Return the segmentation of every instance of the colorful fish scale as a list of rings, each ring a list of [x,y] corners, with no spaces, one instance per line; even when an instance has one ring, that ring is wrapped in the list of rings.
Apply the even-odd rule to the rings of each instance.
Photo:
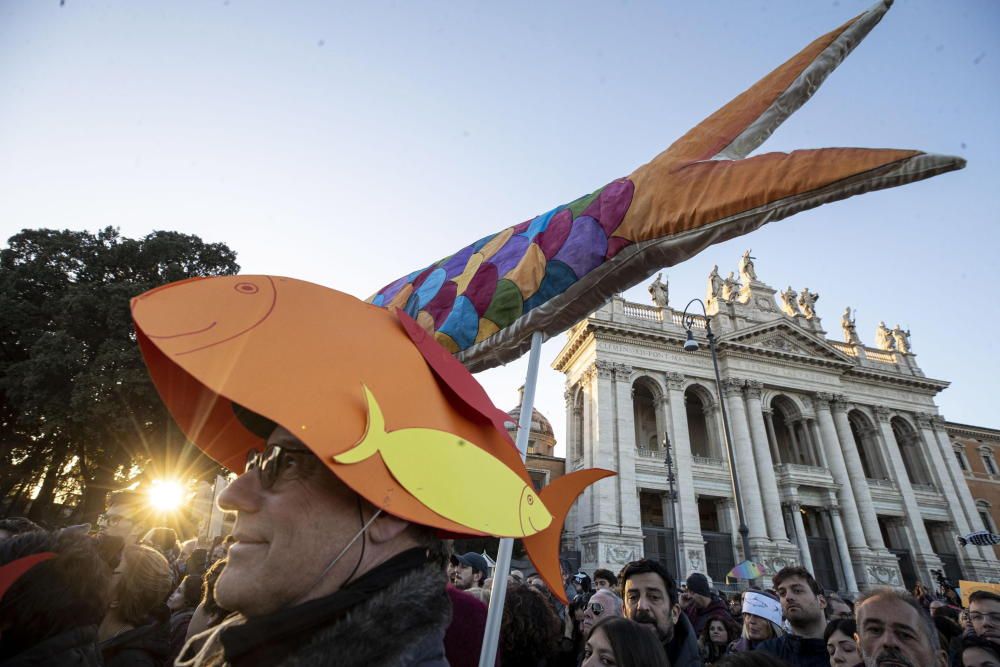
[[[533,309],[559,295],[634,241],[614,235],[632,202],[634,184],[624,177],[570,203],[481,239],[452,255],[387,285],[367,301],[375,305],[402,308],[450,352],[458,353],[490,337]]]

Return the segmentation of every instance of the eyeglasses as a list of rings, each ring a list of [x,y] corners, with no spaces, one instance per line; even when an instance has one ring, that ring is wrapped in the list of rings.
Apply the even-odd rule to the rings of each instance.
[[[591,610],[596,617],[602,615],[605,609],[601,603],[595,602],[590,602],[586,608]]]
[[[265,451],[253,450],[248,451],[245,472],[257,471],[261,487],[266,490],[271,489],[282,474],[290,475],[293,468],[301,468],[307,457],[314,456],[308,449],[284,447],[279,445],[273,445]]]
[[[116,526],[125,518],[121,515],[115,515],[101,514],[98,518],[98,527],[112,527]]]
[[[987,620],[994,624],[1000,625],[1000,613],[987,613],[973,612],[968,614],[969,617],[972,622],[980,622]]]

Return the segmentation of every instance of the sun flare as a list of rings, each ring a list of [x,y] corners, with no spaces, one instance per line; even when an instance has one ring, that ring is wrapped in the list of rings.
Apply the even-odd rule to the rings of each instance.
[[[181,484],[173,480],[154,480],[148,493],[150,505],[157,510],[167,512],[177,510],[182,503],[184,498],[184,490]]]

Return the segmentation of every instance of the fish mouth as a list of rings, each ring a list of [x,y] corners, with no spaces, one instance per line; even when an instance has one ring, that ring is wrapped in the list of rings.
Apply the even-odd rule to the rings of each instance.
[[[165,335],[158,335],[146,334],[148,338],[161,340],[177,338],[194,335],[206,332],[215,327],[218,323],[217,321],[213,321],[212,323],[205,327],[196,330],[180,333]]]
[[[536,534],[542,531],[536,527],[531,517],[529,517],[531,516],[527,517],[528,522],[531,527],[535,532],[535,534]]]

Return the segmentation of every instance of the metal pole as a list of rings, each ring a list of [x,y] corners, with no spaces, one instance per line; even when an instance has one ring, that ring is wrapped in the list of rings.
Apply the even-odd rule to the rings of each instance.
[[[680,579],[681,556],[677,515],[677,496],[674,487],[675,476],[670,442],[667,434],[665,432],[663,441],[666,452],[666,458],[665,462],[667,469],[667,475],[671,506],[671,512],[672,526],[674,534],[675,575]]]
[[[496,560],[488,614],[478,667],[493,667],[495,664],[512,553],[513,538],[501,538]],[[523,461],[526,457],[526,449],[530,431],[542,340],[542,333],[537,331],[532,334],[523,398],[521,403],[516,445]]]
[[[727,411],[721,385],[721,379],[716,348],[715,337],[711,329],[709,320],[706,315],[706,334],[709,344],[715,374],[717,389],[721,407],[724,427],[724,432],[731,475],[731,480],[737,509],[739,524],[739,531],[741,538],[745,560],[752,560],[748,532],[740,486],[736,469],[734,450]]]

